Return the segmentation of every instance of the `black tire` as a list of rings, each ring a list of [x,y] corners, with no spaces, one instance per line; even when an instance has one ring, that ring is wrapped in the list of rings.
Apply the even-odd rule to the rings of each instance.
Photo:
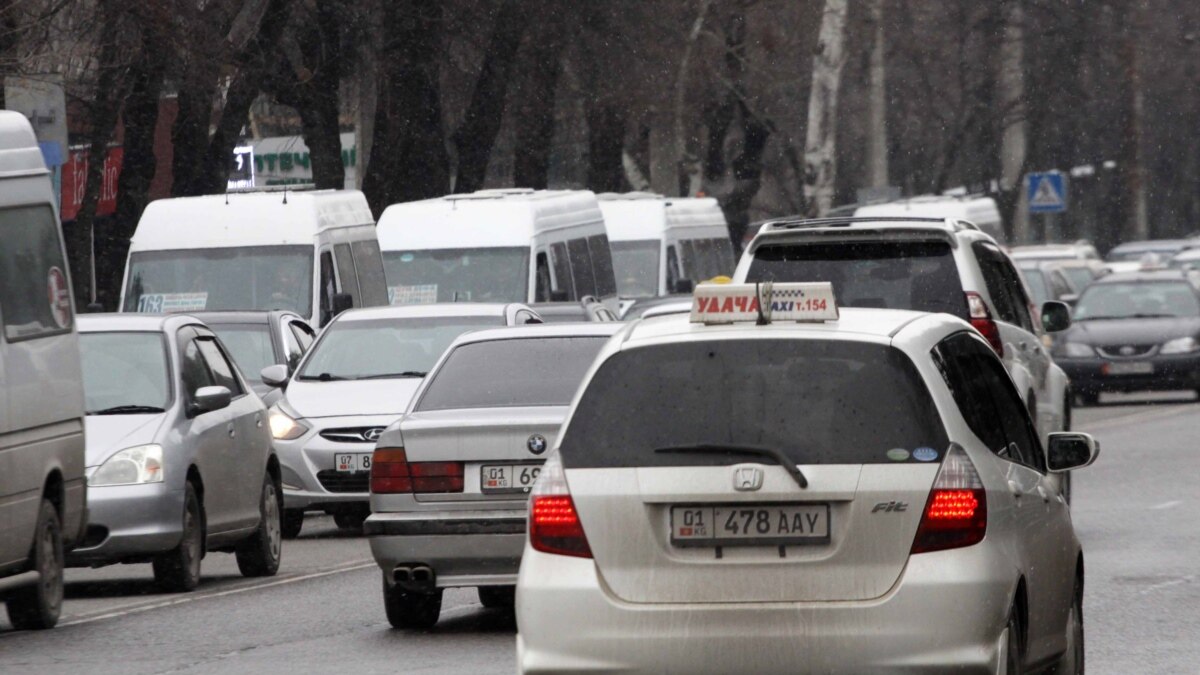
[[[428,592],[419,592],[407,590],[397,586],[390,585],[385,577],[383,581],[383,596],[386,615],[392,627],[400,629],[429,629],[437,623],[440,614],[443,592],[441,588]]]
[[[1020,618],[1015,606],[1010,611],[1006,627],[1007,635],[1006,663],[1005,674],[1010,675],[1021,675],[1024,671],[1024,643]]]
[[[8,615],[14,628],[22,630],[39,630],[53,628],[59,619],[64,594],[63,585],[64,557],[61,526],[58,511],[50,501],[43,499],[39,507],[33,547],[31,552],[32,566],[41,577],[38,583],[21,588],[10,595],[6,602]]]
[[[194,486],[189,480],[185,488],[183,523],[183,533],[180,544],[173,550],[155,557],[153,561],[153,570],[156,582],[167,592],[188,592],[193,590],[199,585],[201,562],[204,551],[204,524],[201,504]]]
[[[297,509],[287,509],[283,511],[281,531],[283,539],[294,539],[298,537],[303,527],[305,515],[304,511]]]
[[[365,511],[355,510],[353,511],[340,512],[334,514],[334,519],[336,526],[340,529],[348,531],[361,533],[365,521],[370,512]]]
[[[478,597],[482,605],[487,608],[510,609],[514,607],[515,601],[515,586],[488,586],[477,588]]]
[[[1085,638],[1083,614],[1083,594],[1081,588],[1077,588],[1075,593],[1067,628],[1067,637],[1068,643],[1067,650],[1063,655],[1052,671],[1052,675],[1083,675],[1085,671]]]
[[[282,552],[282,509],[280,489],[269,474],[265,476],[260,498],[260,524],[253,535],[239,544],[236,549],[236,558],[239,570],[246,577],[263,577],[274,576],[279,569]]]

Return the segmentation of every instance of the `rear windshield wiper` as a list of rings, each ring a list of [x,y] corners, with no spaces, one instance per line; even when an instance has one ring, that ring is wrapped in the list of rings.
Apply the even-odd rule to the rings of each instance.
[[[341,376],[333,375],[327,372],[325,372],[315,376],[302,375],[297,379],[304,381],[320,381],[324,382],[333,381],[340,381],[348,379]]]
[[[140,405],[121,405],[95,411],[87,411],[86,414],[91,415],[110,415],[133,414],[149,414],[166,412],[163,408],[154,406]]]
[[[702,443],[691,445],[670,446],[655,449],[655,453],[686,454],[735,454],[756,456],[772,459],[786,470],[800,487],[805,490],[808,486],[807,479],[795,463],[790,460],[785,453],[777,449],[757,446]]]
[[[377,379],[398,378],[422,378],[426,376],[428,372],[418,371],[404,371],[402,372],[377,374],[359,377],[354,379],[363,380]]]

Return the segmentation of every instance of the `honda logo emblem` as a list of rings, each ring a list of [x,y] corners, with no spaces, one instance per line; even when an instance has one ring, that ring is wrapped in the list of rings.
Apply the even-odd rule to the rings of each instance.
[[[376,442],[381,436],[384,430],[385,429],[380,427],[366,429],[362,433],[363,439],[369,442]]]
[[[733,486],[736,491],[757,491],[762,487],[764,474],[761,468],[749,466],[735,468],[733,474]]]

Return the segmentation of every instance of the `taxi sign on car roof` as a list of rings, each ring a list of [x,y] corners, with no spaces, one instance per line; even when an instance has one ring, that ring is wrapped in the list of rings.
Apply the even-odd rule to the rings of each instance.
[[[805,283],[779,283],[765,282],[760,284],[701,284],[695,289],[690,319],[692,323],[719,324],[750,321],[765,324],[775,321],[818,322],[838,320],[839,314],[831,282]]]

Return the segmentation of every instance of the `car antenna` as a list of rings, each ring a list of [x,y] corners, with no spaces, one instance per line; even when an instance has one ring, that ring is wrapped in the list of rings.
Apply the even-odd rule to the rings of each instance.
[[[284,183],[283,195],[283,199],[282,203],[286,205],[288,204],[287,195],[287,187],[288,187],[286,183]]]

